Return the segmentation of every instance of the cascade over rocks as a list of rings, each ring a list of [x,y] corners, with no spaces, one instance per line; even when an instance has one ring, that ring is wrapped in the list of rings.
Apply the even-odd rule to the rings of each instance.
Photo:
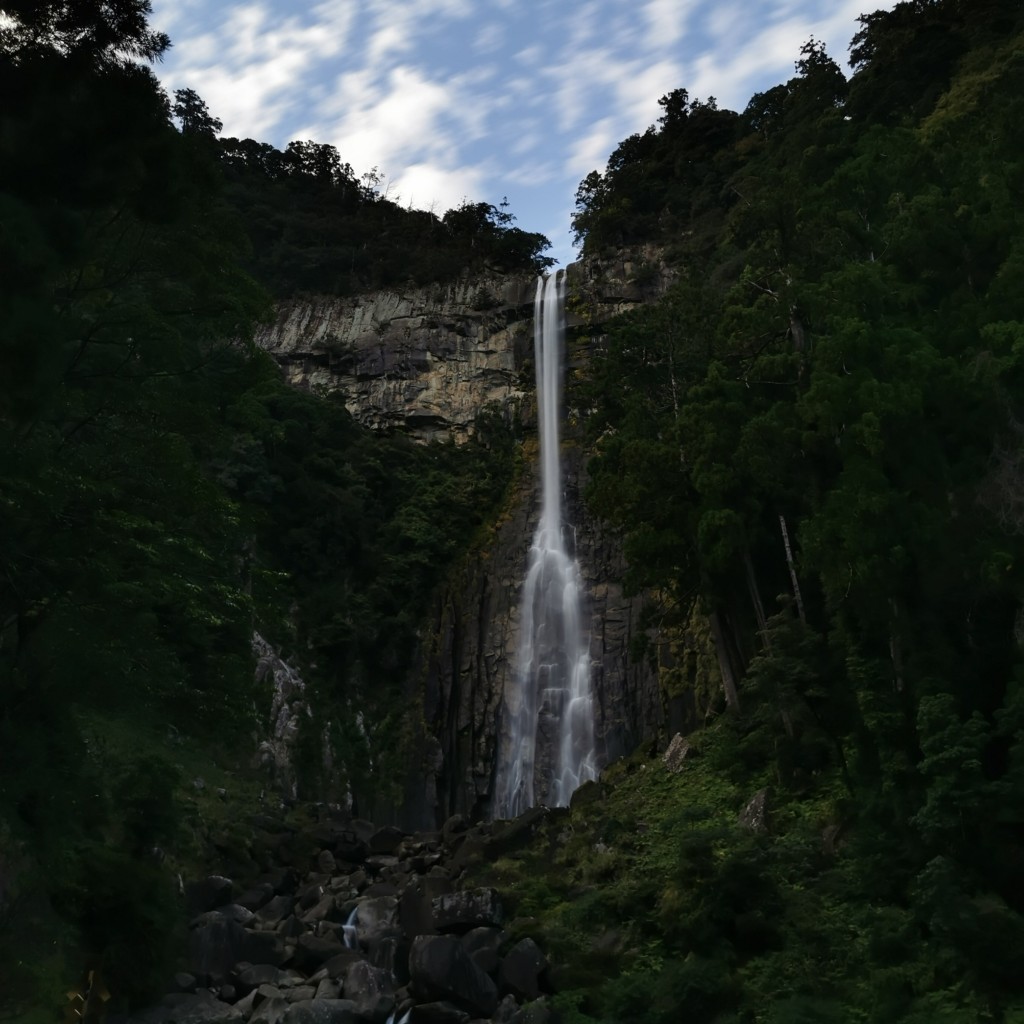
[[[297,837],[303,870],[272,870],[243,886],[217,875],[189,886],[189,893],[223,893],[226,880],[232,893],[269,893],[260,910],[238,919],[236,902],[193,916],[185,967],[171,982],[172,991],[155,1007],[130,1015],[110,1016],[108,1024],[394,1024],[404,1021],[547,1022],[548,964],[544,953],[530,937],[513,944],[501,925],[506,917],[499,892],[491,888],[466,887],[459,852],[472,849],[474,859],[495,859],[505,855],[501,837],[512,826],[493,823],[449,829],[447,840],[440,832],[400,833],[392,856],[363,852],[359,859],[342,861],[330,846],[319,848],[310,839],[366,829],[368,822],[349,822],[344,811],[319,808],[328,819]],[[329,874],[319,870],[325,850],[334,856],[335,866]],[[552,812],[538,807],[533,819],[546,822]],[[395,890],[393,895],[373,895],[383,886]]]

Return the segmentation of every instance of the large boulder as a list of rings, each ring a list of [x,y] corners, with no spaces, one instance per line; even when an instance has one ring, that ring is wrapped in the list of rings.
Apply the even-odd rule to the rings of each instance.
[[[312,999],[297,1002],[292,1004],[283,1018],[283,1024],[366,1024],[365,1020],[359,1016],[352,1001],[345,999]]]
[[[189,934],[189,971],[205,984],[217,985],[223,983],[235,964],[245,961],[252,964],[269,964],[280,966],[287,956],[282,940],[272,933],[251,931],[219,912],[212,912],[202,916]]]
[[[492,888],[478,888],[465,890],[440,896],[433,900],[434,923],[439,932],[465,932],[475,927],[500,925],[504,919],[504,912],[496,890]]]
[[[364,961],[353,963],[349,968],[345,976],[343,990],[345,998],[355,1003],[357,1014],[370,1021],[384,1021],[395,1007],[395,995],[391,975],[387,972]]]
[[[411,1008],[407,1024],[468,1024],[471,1015],[450,1002],[438,1001],[438,1002],[419,1004]]]
[[[487,1017],[492,1015],[498,1004],[498,992],[494,983],[472,960],[456,937],[448,935],[420,936],[414,939],[410,953],[410,984],[414,993],[428,1000],[442,1000],[454,1003],[474,1016]]]
[[[547,959],[534,941],[529,938],[524,938],[509,950],[501,961],[499,973],[499,983],[502,991],[512,993],[518,1000],[529,1001],[537,999],[540,994],[540,979],[547,966]]]

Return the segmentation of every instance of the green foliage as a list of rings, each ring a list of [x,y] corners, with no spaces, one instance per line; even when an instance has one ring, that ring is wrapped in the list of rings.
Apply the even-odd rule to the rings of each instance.
[[[1020,5],[927,0],[864,16],[853,47],[855,73],[849,83],[815,40],[804,45],[792,80],[755,98],[741,116],[695,108],[683,89],[664,97],[660,125],[628,140],[580,186],[576,224],[588,253],[621,241],[661,240],[678,266],[678,282],[659,304],[615,322],[579,390],[592,414],[591,508],[623,531],[630,586],[658,588],[662,630],[682,630],[692,607],[715,614],[718,656],[738,680],[738,696],[705,756],[731,785],[770,785],[777,806],[772,839],[754,848],[698,816],[690,818],[677,864],[660,868],[670,886],[623,928],[655,944],[655,967],[610,985],[608,1004],[578,1003],[593,1019],[658,1019],[655,1003],[636,1009],[639,990],[656,991],[671,951],[715,962],[724,1002],[697,1012],[754,1020],[1001,1020],[1020,995],[1013,957],[1024,910],[1012,868],[1021,855],[1020,626],[1024,589],[1019,503],[1021,218],[1008,181],[1024,157],[1017,133],[1004,130],[1008,111],[1020,111],[1022,21]],[[699,182],[679,163],[696,116],[721,127]],[[807,814],[846,836],[826,858]],[[750,907],[767,908],[766,918],[739,925]]]
[[[500,207],[467,201],[440,218],[433,213],[405,208],[379,191],[380,177],[373,171],[359,179],[333,146],[307,141],[290,143],[283,152],[250,139],[219,139],[218,149],[225,182],[224,203],[240,217],[250,240],[251,254],[245,261],[246,268],[277,297],[301,293],[348,294],[391,286],[428,285],[472,272],[538,272],[554,262],[541,254],[551,245],[544,236],[517,228],[505,200]],[[212,122],[199,119],[205,130]]]

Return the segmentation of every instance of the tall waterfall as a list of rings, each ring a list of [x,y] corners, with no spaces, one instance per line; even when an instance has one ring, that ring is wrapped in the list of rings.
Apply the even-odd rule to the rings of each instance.
[[[596,777],[592,699],[590,685],[589,644],[580,618],[580,566],[567,550],[561,504],[562,488],[559,430],[563,367],[565,271],[538,279],[534,308],[534,336],[541,458],[542,511],[531,546],[529,567],[521,595],[520,640],[514,690],[506,693],[496,781],[494,809],[495,817],[512,818],[538,802],[554,806],[566,806],[573,791],[582,783]]]

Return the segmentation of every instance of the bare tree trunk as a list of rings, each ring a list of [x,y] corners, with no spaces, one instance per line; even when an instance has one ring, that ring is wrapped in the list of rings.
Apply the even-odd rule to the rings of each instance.
[[[806,616],[798,579],[795,568],[786,521],[783,515],[779,514],[779,521],[784,544],[785,552],[798,612],[801,621],[806,623]]]
[[[726,639],[718,613],[713,611],[709,616],[709,620],[719,665],[723,688],[727,706],[734,710],[739,710],[738,690]]]

